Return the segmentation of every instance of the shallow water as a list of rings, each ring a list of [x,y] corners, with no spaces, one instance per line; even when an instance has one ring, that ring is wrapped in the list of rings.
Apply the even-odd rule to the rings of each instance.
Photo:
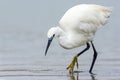
[[[120,58],[120,54],[112,52],[100,53],[98,56],[98,58],[94,67],[93,72],[95,74],[89,74],[89,72],[88,72],[91,62],[92,57],[90,52],[89,51],[88,54],[90,53],[90,57],[89,55],[86,54],[79,57],[79,69],[75,69],[75,71],[73,74],[69,74],[69,72],[65,69],[71,60],[74,54],[70,55],[66,54],[55,54],[49,55],[45,57],[46,56],[29,56],[25,57],[11,56],[11,55],[6,57],[2,57],[2,63],[0,63],[0,80],[22,80],[20,79],[25,80],[27,79],[32,80],[119,80],[120,78]],[[86,58],[86,55],[88,56]],[[91,58],[88,58],[89,57]]]
[[[76,69],[75,70],[74,74],[69,74],[69,73],[66,69],[67,66],[70,62],[75,54],[73,53],[76,53],[82,50],[86,46],[84,46],[81,48],[70,50],[65,50],[59,46],[56,40],[54,40],[48,52],[47,56],[44,55],[45,47],[46,47],[47,39],[44,33],[38,31],[28,30],[23,31],[21,30],[9,30],[9,28],[7,32],[5,28],[5,31],[1,31],[0,46],[0,80],[46,80],[120,80],[120,54],[119,45],[112,43],[108,45],[105,44],[101,45],[102,41],[99,43],[98,44],[99,40],[96,39],[94,42],[97,50],[98,51],[98,55],[97,60],[94,67],[93,71],[94,75],[89,74],[89,71],[88,73],[91,64],[93,53],[93,52],[92,48],[79,57],[79,69],[74,68]],[[105,40],[107,44],[108,41]],[[99,37],[101,36],[99,35],[98,35]]]

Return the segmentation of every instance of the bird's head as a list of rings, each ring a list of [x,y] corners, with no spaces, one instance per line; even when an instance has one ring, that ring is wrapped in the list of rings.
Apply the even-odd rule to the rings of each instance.
[[[45,55],[46,55],[49,47],[52,41],[55,36],[57,30],[56,29],[58,28],[55,27],[53,27],[49,29],[47,34],[48,40],[47,46],[45,51]]]

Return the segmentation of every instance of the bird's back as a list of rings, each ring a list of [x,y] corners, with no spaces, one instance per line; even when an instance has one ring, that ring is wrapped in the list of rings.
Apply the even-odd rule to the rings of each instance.
[[[108,8],[103,6],[92,4],[80,4],[82,5],[78,5],[71,8],[67,11],[61,19],[59,23],[59,25],[61,28],[62,29],[65,31],[71,31],[78,30],[78,32],[81,31],[92,32],[96,32],[97,29],[102,26],[106,23],[110,15],[111,11],[112,10]]]

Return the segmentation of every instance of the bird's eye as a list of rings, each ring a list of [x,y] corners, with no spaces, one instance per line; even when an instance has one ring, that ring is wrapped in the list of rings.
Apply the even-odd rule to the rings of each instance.
[[[54,33],[53,38],[55,35]]]

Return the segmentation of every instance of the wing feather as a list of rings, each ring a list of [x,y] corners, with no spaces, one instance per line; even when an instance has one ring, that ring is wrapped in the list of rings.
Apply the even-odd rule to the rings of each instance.
[[[76,30],[87,32],[96,32],[97,29],[102,26],[106,23],[110,15],[111,11],[112,10],[108,8],[103,6],[91,4],[80,4],[82,5],[78,5],[74,7],[73,7],[67,11],[61,19],[59,23],[59,26],[65,31],[72,31]]]

